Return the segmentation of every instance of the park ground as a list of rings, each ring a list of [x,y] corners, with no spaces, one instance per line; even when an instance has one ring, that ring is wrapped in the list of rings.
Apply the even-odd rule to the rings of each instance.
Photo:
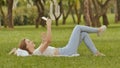
[[[8,53],[12,48],[17,47],[20,40],[24,38],[28,38],[32,40],[33,40],[36,45],[36,47],[38,47],[40,42],[41,42],[41,38],[40,33],[45,31],[47,29],[42,27],[41,27],[37,29],[33,26],[29,25],[30,26],[14,26],[16,27],[12,30],[7,29],[3,28],[0,29],[0,68],[120,68],[120,36],[120,24],[113,24],[112,21],[111,22],[112,24],[109,25],[105,33],[101,36],[99,37],[95,34],[90,34],[90,36],[98,49],[103,53],[107,55],[104,57],[97,57],[93,56],[93,55],[87,48],[84,43],[81,44],[78,50],[78,53],[80,53],[80,56],[76,57],[54,57],[36,56],[22,57],[18,57],[14,55],[8,55]],[[75,25],[59,25],[58,27],[54,25],[52,27],[52,37],[53,35],[51,46],[60,47],[62,47],[66,45],[68,41],[73,28],[74,28]]]

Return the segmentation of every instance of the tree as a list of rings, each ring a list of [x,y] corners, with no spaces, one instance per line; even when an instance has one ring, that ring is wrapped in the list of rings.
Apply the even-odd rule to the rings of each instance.
[[[90,14],[92,13],[90,13],[91,7],[90,8],[91,5],[90,0],[84,0],[84,19],[87,26],[91,26],[92,21],[91,20]]]
[[[39,26],[39,21],[42,26],[45,26],[45,22],[44,24],[45,21],[42,20],[41,17],[45,16],[45,0],[35,0],[34,2],[37,8],[38,12],[38,16],[36,20],[36,23],[35,24],[37,29]]]
[[[6,0],[8,9],[7,18],[7,22],[8,28],[14,28],[14,25],[12,15],[13,2],[13,0]]]
[[[96,12],[95,18],[96,18],[95,21],[97,23],[97,26],[101,26],[101,24],[99,20],[101,16],[103,17],[103,24],[107,26],[109,25],[109,22],[106,13],[107,14],[107,10],[110,6],[113,1],[113,0],[106,0],[106,1],[101,0],[101,2],[97,0],[93,0],[93,3],[95,7],[95,12]],[[98,23],[97,22],[98,22]]]
[[[62,24],[64,25],[66,22],[66,18],[67,20],[68,16],[72,10],[74,3],[74,1],[68,0],[66,3],[68,2],[68,5],[64,4],[65,5],[70,7],[64,8],[66,7],[62,5],[61,8],[62,6],[61,12],[62,10],[63,20]],[[67,9],[67,10],[66,11],[66,9]]]
[[[76,0],[74,7],[76,16],[77,16],[77,23],[79,24],[81,21],[81,16],[83,12],[83,7],[84,3],[83,5],[84,0]]]
[[[108,20],[106,13],[107,13],[107,10],[111,4],[113,0],[85,0],[84,3],[84,17],[87,24],[86,25],[92,26],[90,25],[95,26],[101,26],[100,19],[100,17],[103,17],[103,24],[107,26],[108,26],[109,23]]]
[[[120,0],[115,0],[115,6],[116,10],[115,15],[115,21],[117,24],[120,20]]]
[[[6,17],[4,12],[2,8],[2,6],[6,5],[5,4],[5,1],[4,0],[0,0],[0,9],[1,17],[3,20],[3,24],[6,29],[7,26]]]
[[[62,13],[62,0],[60,0],[58,3],[57,0],[51,0],[50,3],[50,16],[53,20],[54,18],[56,22],[56,26],[58,26],[58,22],[60,17],[61,17]]]

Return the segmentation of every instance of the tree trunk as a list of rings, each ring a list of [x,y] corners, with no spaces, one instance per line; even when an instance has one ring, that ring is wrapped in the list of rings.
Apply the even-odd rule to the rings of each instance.
[[[100,16],[96,15],[95,18],[95,23],[96,21],[95,25],[98,27],[102,26],[101,25],[100,20]]]
[[[66,17],[63,17],[63,19],[62,24],[65,25],[66,23]]]
[[[95,21],[96,25],[97,26],[101,26],[101,24],[99,20],[101,16],[104,18],[106,19],[103,19],[104,24],[107,26],[109,23],[109,21],[107,19],[107,14],[106,16],[107,10],[113,1],[114,0],[107,0],[103,3],[98,0],[92,0],[93,5],[95,9],[94,8],[95,12],[95,14],[94,12],[96,23]]]
[[[91,22],[91,26],[95,27],[96,25],[95,17],[95,13],[93,12],[95,12],[93,6],[92,8],[93,5],[92,0],[90,0],[90,7],[89,11]]]
[[[74,12],[75,11],[71,10],[72,20],[73,18],[73,23],[76,23],[75,16],[74,17]]]
[[[56,18],[56,26],[58,26],[58,22],[59,18]]]
[[[51,0],[51,2],[53,5],[52,4],[52,9],[50,10],[52,10],[51,14],[53,14],[56,21],[56,26],[58,26],[58,21],[62,14],[62,9],[61,11],[62,7],[61,9],[62,4],[62,0],[58,1],[60,2],[58,4],[57,0]]]
[[[8,10],[7,19],[7,23],[9,28],[14,28],[14,25],[12,17],[12,10],[13,4],[13,0],[7,0]]]
[[[102,18],[103,16],[103,25],[104,25],[108,26],[109,24],[109,22],[106,14],[103,14]]]
[[[62,11],[63,15],[63,24],[62,22],[63,26],[66,22],[66,20],[69,14],[72,9],[74,2],[73,2],[69,0],[68,3],[68,7],[69,5],[68,10],[69,11],[64,11],[64,9],[62,9],[63,13]],[[62,5],[62,7],[63,7],[63,6]]]
[[[77,24],[80,24],[81,20],[81,16],[83,11],[82,9],[85,9],[83,7],[84,3],[83,5],[84,1],[82,0],[77,0],[74,6],[75,11],[77,18]]]
[[[115,17],[115,21],[117,24],[120,20],[120,0],[116,0],[116,10]]]
[[[90,1],[89,0],[85,0],[84,3],[84,19],[87,26],[91,26],[91,22],[90,13]]]
[[[37,16],[35,27],[38,28],[39,28],[39,24],[42,25],[44,28],[45,24],[45,21],[44,21],[40,18],[43,17],[45,13],[44,12],[44,8],[45,10],[44,5],[41,1],[42,0],[36,0],[35,3],[36,6],[38,11],[38,18]],[[39,22],[40,22],[41,23],[39,23]]]
[[[35,27],[38,28],[39,28],[39,21],[40,15],[39,11],[40,13],[40,8],[38,2],[38,0],[35,2],[36,8],[37,6],[38,16],[35,22]]]

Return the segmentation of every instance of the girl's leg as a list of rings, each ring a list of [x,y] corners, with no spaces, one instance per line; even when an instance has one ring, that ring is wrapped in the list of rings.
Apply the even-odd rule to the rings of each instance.
[[[80,36],[82,36],[81,33],[84,32],[88,32],[97,33],[98,32],[98,28],[94,28],[90,27],[77,25],[73,30],[73,31],[70,38],[68,43],[65,47],[60,49],[60,54],[64,55],[69,54],[70,55],[76,53],[79,45],[80,45],[81,42],[83,37]]]
[[[98,33],[100,31],[100,32],[103,32],[107,28],[102,26],[102,27],[99,28],[88,27],[88,26],[80,26],[80,25],[75,26],[75,28],[74,28],[68,43],[69,45],[79,45],[80,44],[81,34],[82,32],[86,32],[86,33]],[[101,30],[101,31],[100,30]]]
[[[98,51],[91,39],[88,34],[89,33],[83,32],[81,34],[82,39],[80,40],[83,40],[86,45],[91,51],[93,54],[96,54]]]
[[[89,36],[90,35],[86,32],[82,32],[81,35],[81,42],[83,40],[86,45],[92,53],[96,56],[106,56],[104,54],[100,53],[97,49]]]
[[[99,32],[99,28],[95,28],[87,26],[76,25],[78,26],[75,26],[81,30],[81,32],[94,33],[98,33]]]
[[[106,26],[104,25],[98,28],[89,27],[87,26],[82,26],[78,25],[75,27],[79,27],[80,28],[82,32],[95,33],[97,33],[98,37],[99,36],[106,30]]]
[[[92,41],[88,34],[89,33],[83,32],[81,33],[82,37],[81,35],[82,39],[80,40],[83,40],[86,45],[91,51],[95,56],[105,56],[105,55],[99,52]]]
[[[65,47],[61,48],[60,49],[59,51],[61,55],[70,55],[76,53],[77,53],[78,46],[79,46],[83,39],[85,43],[90,50],[94,53],[98,52],[97,51],[97,50],[92,41],[89,37],[90,36],[86,33],[88,32],[93,33],[97,33],[99,30],[99,28],[94,28],[86,26],[82,26],[78,25],[73,29],[73,31],[70,38],[68,43]],[[85,36],[84,34],[85,32]],[[85,37],[86,36],[88,37]]]
[[[76,46],[79,45],[82,38],[81,35],[82,37],[81,33],[83,32],[85,32],[88,33],[86,32],[93,33],[97,33],[99,30],[99,28],[94,28],[86,26],[82,26],[78,25],[73,29],[73,31],[69,40],[68,45],[76,45]],[[75,46],[73,46],[73,47],[74,47]]]

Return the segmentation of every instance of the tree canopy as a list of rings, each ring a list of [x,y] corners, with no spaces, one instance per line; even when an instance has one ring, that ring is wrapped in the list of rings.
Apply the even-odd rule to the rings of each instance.
[[[45,26],[45,21],[40,18],[43,16],[49,17],[54,20],[55,20],[56,26],[60,25],[59,24],[59,20],[62,19],[62,24],[65,25],[67,20],[68,16],[72,16],[73,22],[77,24],[80,24],[81,22],[82,15],[85,22],[85,25],[90,26],[101,26],[102,24],[106,25],[107,27],[109,24],[109,22],[107,16],[108,13],[114,13],[115,15],[115,22],[118,22],[119,20],[120,13],[119,10],[119,4],[120,4],[119,0],[114,0],[116,1],[110,0],[0,0],[0,17],[2,20],[2,25],[4,25],[4,27],[14,28],[14,25],[20,25],[31,24],[35,24],[35,27],[38,28],[40,23],[41,26]],[[103,23],[100,20],[101,16],[103,19]],[[115,10],[113,12],[110,10]],[[109,11],[110,11],[112,12],[108,12]],[[4,9],[5,8],[7,9]]]

